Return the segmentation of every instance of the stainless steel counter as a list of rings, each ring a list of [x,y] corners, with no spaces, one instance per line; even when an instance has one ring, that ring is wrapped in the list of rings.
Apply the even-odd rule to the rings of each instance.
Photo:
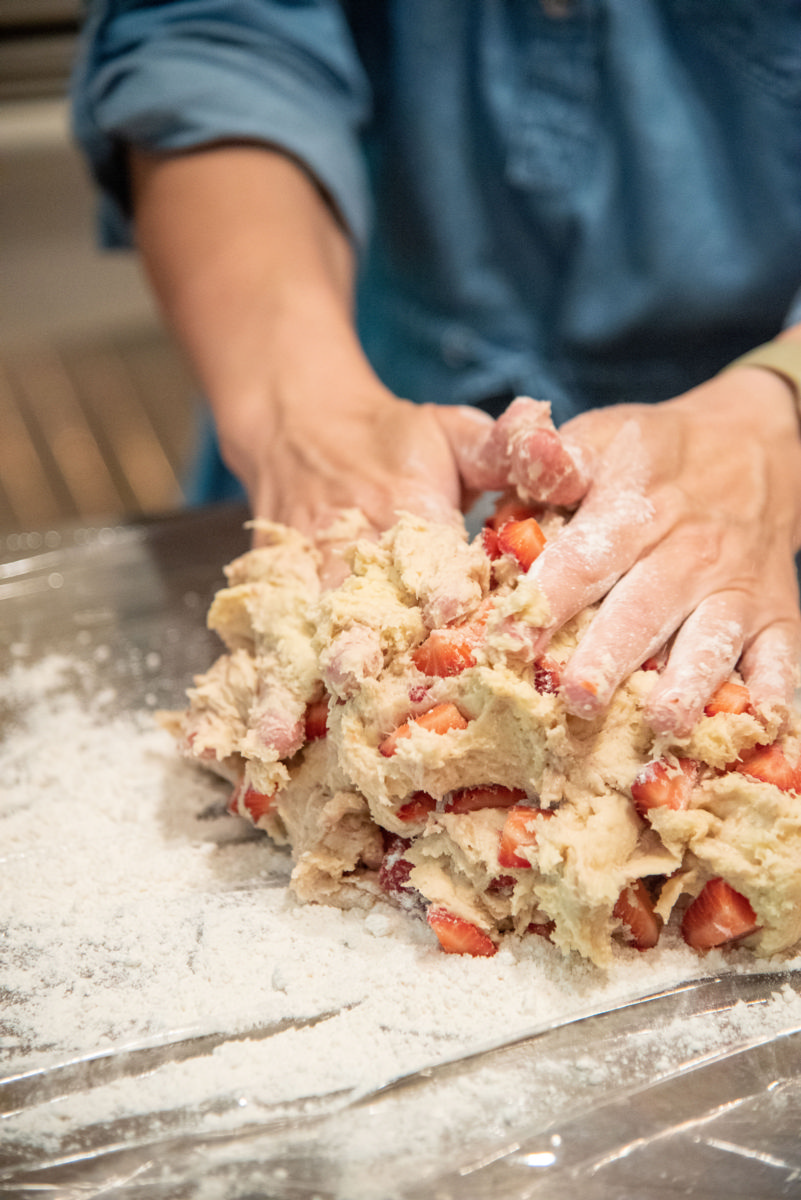
[[[55,1097],[86,1092],[110,1081],[143,1077],[163,1064],[206,1054],[230,1037],[225,1031],[112,1049],[0,1076],[0,1197],[121,1197],[169,1200],[193,1196],[324,1200],[520,1200],[524,1197],[594,1198],[731,1197],[769,1198],[801,1196],[801,1031],[797,1019],[801,972],[760,969],[754,971],[702,980],[598,1014],[555,1024],[392,1081],[366,1094],[344,1088],[305,1100],[296,1106],[212,1135],[201,1112],[185,1111],[180,1125],[129,1120],[90,1126],[82,1150],[40,1159],[14,1136],[14,1116]],[[99,683],[112,682],[119,706],[175,706],[192,674],[207,663],[217,646],[203,625],[208,601],[221,579],[221,566],[247,545],[241,508],[186,513],[142,525],[7,538],[0,568],[0,657],[5,663],[52,652],[91,657]],[[248,1031],[263,1042],[286,1031],[284,1025]],[[783,988],[788,999],[786,1020],[777,1014],[776,993]],[[158,676],[142,670],[147,655],[159,655]],[[711,1050],[704,1034],[713,1024],[722,1030]],[[100,644],[112,652],[98,661]],[[771,1011],[762,1028],[758,1014]]]

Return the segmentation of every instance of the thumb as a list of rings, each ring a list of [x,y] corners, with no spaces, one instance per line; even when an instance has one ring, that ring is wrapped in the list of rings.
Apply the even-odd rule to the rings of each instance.
[[[499,473],[497,469],[488,468],[485,462],[487,455],[486,449],[493,436],[495,421],[480,409],[461,405],[430,405],[446,437],[464,488],[469,492],[476,492],[503,487],[503,483],[494,483]]]

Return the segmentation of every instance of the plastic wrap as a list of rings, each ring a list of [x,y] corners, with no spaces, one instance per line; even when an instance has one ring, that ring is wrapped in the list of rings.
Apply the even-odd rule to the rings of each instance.
[[[165,1200],[181,1197],[270,1197],[276,1200],[412,1200],[520,1200],[524,1197],[754,1197],[801,1196],[801,972],[753,962],[753,969],[697,979],[654,995],[617,1001],[613,1008],[526,1030],[365,1090],[348,1085],[290,1102],[254,1105],[221,1074],[202,1102],[107,1120],[89,1103],[86,1124],[43,1152],[16,1130],[17,1119],[43,1113],[60,1097],[89,1098],[116,1081],[148,1081],[168,1064],[196,1062],[227,1046],[268,1045],[292,1029],[323,1027],[342,1012],[323,1010],[246,1028],[169,1029],[145,1042],[121,1042],[69,1058],[49,1053],[46,1046],[30,1047],[28,1066],[15,1045],[0,1064],[0,1194],[17,1198],[118,1196]],[[241,509],[223,509],[118,529],[61,531],[9,542],[0,574],[3,620],[0,647],[9,662],[24,647],[24,655],[111,649],[95,670],[112,682],[118,706],[137,706],[147,688],[150,706],[179,704],[190,673],[209,660],[215,644],[203,625],[207,604],[221,577],[221,565],[246,546]],[[155,652],[161,666],[156,678],[142,669],[143,660]],[[285,863],[275,859],[273,884],[285,886]],[[0,1004],[11,1000],[0,965]],[[1,952],[25,953],[21,944]]]

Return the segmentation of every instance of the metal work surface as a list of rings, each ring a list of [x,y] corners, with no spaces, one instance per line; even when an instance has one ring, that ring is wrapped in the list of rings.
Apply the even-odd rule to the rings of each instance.
[[[750,965],[619,1001],[607,1011],[588,1012],[493,1039],[366,1090],[348,1084],[253,1113],[230,1093],[222,1076],[207,1104],[107,1120],[92,1106],[81,1134],[42,1156],[14,1124],[64,1097],[87,1097],[111,1083],[152,1080],[166,1064],[192,1063],[234,1043],[268,1046],[291,1030],[323,1026],[339,1013],[306,1011],[293,1020],[193,1033],[174,1029],[154,1038],[102,1046],[92,1053],[58,1057],[43,1046],[20,1048],[5,1032],[0,1008],[0,1194],[17,1198],[110,1196],[162,1200],[189,1197],[269,1197],[278,1200],[487,1200],[697,1197],[801,1198],[801,971],[751,961]],[[203,623],[209,599],[222,580],[222,565],[248,545],[241,508],[181,514],[139,525],[10,538],[0,565],[0,657],[4,670],[18,660],[58,653],[92,659],[95,685],[113,687],[117,708],[177,706],[193,673],[208,663],[217,646]],[[158,676],[142,669],[147,655],[158,655]],[[279,860],[272,886],[283,887],[287,866]],[[16,719],[0,701],[0,730]],[[0,956],[0,1005],[9,1002]],[[214,1129],[207,1120],[211,1109],[229,1122]],[[20,947],[0,945],[9,962]]]

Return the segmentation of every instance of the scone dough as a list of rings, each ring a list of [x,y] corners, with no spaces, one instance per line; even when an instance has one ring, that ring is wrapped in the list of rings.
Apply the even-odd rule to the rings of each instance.
[[[644,879],[661,920],[675,920],[709,880],[721,878],[751,903],[760,927],[745,940],[757,955],[774,955],[801,938],[801,800],[795,790],[749,777],[739,759],[754,747],[777,744],[792,763],[800,756],[798,717],[781,729],[776,715],[722,712],[702,718],[688,737],[657,739],[643,718],[643,707],[658,672],[641,668],[618,689],[606,714],[589,722],[568,714],[558,694],[558,672],[584,634],[593,612],[583,612],[553,637],[545,661],[532,659],[529,630],[548,623],[547,603],[509,555],[491,560],[480,535],[470,543],[463,524],[434,524],[406,513],[378,542],[357,539],[346,554],[350,573],[337,588],[321,589],[318,552],[297,531],[262,522],[264,544],[227,567],[228,586],[213,601],[208,620],[227,650],[189,692],[189,708],[169,721],[185,753],[232,780],[234,809],[293,850],[293,889],[302,900],[352,906],[388,896],[417,912],[438,906],[483,931],[495,942],[547,933],[554,945],[605,966],[627,931],[615,907],[624,888]],[[509,788],[517,807],[531,807],[537,838],[520,849],[526,866],[503,866],[498,853],[509,807],[452,808],[465,788]],[[696,766],[687,806],[638,809],[631,786],[651,762],[672,768],[689,759]],[[466,631],[471,661],[450,675],[423,672],[412,658],[433,630]],[[429,730],[414,719],[445,705],[455,705],[464,727]],[[565,516],[555,513],[544,521],[549,537],[557,537]]]

